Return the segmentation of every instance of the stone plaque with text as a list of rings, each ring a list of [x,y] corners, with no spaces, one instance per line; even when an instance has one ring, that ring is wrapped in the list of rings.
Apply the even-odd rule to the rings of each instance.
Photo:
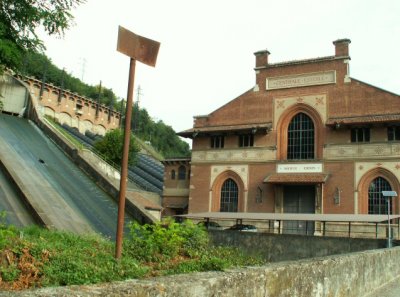
[[[266,90],[289,88],[307,86],[316,85],[329,84],[336,83],[336,73],[333,69],[332,71],[312,73],[295,75],[275,77],[271,77],[266,79]]]
[[[277,167],[277,173],[322,173],[322,164],[320,163],[311,163],[309,164],[278,164]]]

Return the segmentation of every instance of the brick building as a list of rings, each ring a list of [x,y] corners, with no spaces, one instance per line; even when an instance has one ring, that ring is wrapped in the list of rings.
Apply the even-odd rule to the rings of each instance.
[[[186,158],[174,158],[165,160],[161,163],[164,165],[164,179],[162,201],[163,212],[163,216],[167,216],[188,213],[188,198],[189,194],[190,172],[190,159]]]
[[[270,64],[268,60],[270,53],[266,50],[255,52],[255,66],[256,82],[254,87],[208,115],[194,117],[194,127],[177,134],[193,139],[191,165],[190,188],[188,197],[189,213],[204,212],[244,212],[350,214],[387,214],[387,204],[381,193],[382,190],[400,191],[400,96],[373,86],[349,76],[349,39],[341,39],[333,42],[336,55],[323,57]],[[394,198],[391,213],[400,214],[399,198]],[[168,180],[168,165],[165,179]]]

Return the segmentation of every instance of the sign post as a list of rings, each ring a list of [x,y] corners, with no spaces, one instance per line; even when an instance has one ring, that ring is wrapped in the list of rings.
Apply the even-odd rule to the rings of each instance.
[[[118,209],[118,214],[115,258],[120,259],[122,252],[122,246],[124,222],[125,202],[128,167],[129,149],[131,129],[131,118],[133,102],[133,95],[136,60],[153,67],[155,66],[156,61],[160,44],[159,42],[140,36],[120,26],[119,27],[117,49],[120,52],[130,57],[130,62],[127,97],[127,103],[125,117],[124,139],[121,169],[120,185]]]
[[[388,236],[387,247],[390,248],[392,247],[392,241],[390,221],[390,198],[392,198],[397,197],[397,193],[394,191],[382,191],[382,195],[387,198],[387,205],[388,223]]]

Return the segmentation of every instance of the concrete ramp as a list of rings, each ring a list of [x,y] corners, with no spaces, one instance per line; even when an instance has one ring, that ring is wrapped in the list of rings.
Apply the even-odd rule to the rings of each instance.
[[[26,201],[36,213],[42,223],[49,228],[54,228],[60,230],[66,230],[81,234],[93,232],[88,222],[71,208],[47,181],[46,177],[40,169],[39,166],[47,166],[38,160],[34,160],[27,158],[23,150],[19,150],[17,146],[11,146],[4,141],[0,142],[0,159],[4,167],[7,168],[8,173],[12,178],[17,186],[23,194]]]
[[[47,226],[79,233],[98,232],[111,237],[115,236],[117,217],[117,204],[86,175],[78,168],[72,162],[57,146],[41,133],[39,129],[27,120],[7,115],[0,114],[0,161],[19,189],[23,194],[26,204],[35,212],[38,220]],[[126,220],[132,219],[128,214]]]
[[[6,222],[13,225],[21,227],[23,226],[35,224],[35,220],[26,206],[19,198],[18,188],[10,182],[8,177],[0,166],[0,211],[6,211]]]

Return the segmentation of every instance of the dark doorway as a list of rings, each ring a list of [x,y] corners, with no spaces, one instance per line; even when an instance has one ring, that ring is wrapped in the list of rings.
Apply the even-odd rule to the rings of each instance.
[[[283,207],[283,213],[315,213],[315,188],[314,184],[309,186],[284,186]],[[283,224],[283,233],[290,234],[301,234],[310,235],[314,234],[314,222],[308,221],[285,221]]]

